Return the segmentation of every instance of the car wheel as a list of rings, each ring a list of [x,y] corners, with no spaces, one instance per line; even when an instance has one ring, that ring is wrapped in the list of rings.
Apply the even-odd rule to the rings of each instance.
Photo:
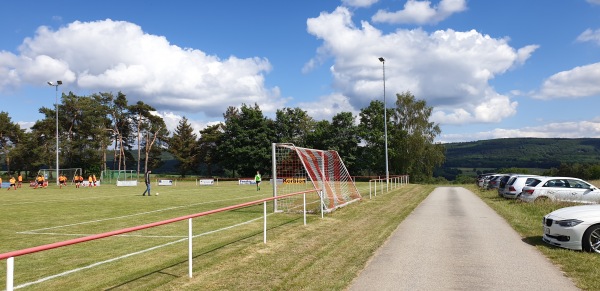
[[[533,201],[536,203],[547,203],[548,201],[548,197],[542,196],[538,197]]]
[[[585,251],[592,252],[600,253],[600,225],[594,225],[587,229],[583,236],[582,245],[582,246]]]

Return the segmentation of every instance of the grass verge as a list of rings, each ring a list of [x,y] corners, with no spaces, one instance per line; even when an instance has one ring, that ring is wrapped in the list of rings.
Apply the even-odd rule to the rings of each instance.
[[[194,278],[178,278],[161,287],[171,290],[342,290],[347,287],[373,254],[385,241],[407,215],[433,190],[434,186],[408,185],[369,200],[368,195],[358,204],[342,208],[321,219],[317,216],[311,216],[306,227],[301,226],[276,228],[270,231],[267,244],[263,244],[260,235],[217,248],[195,258]],[[181,264],[173,267],[176,273],[181,273],[185,267]],[[301,224],[301,219],[290,223]]]

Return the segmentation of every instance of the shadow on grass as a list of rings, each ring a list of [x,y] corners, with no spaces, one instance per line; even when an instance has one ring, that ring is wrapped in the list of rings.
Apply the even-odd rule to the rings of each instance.
[[[522,238],[522,241],[532,246],[538,247],[536,246],[550,246],[543,242],[542,237],[543,236],[531,236],[529,237]]]
[[[128,284],[134,284],[139,281],[144,279],[149,278],[155,275],[167,275],[173,279],[182,277],[182,274],[174,274],[167,271],[168,269],[183,265],[188,263],[187,256],[185,260],[181,260],[157,270],[131,279],[118,285],[116,285],[102,290],[129,290]],[[262,236],[263,232],[261,227],[261,230],[251,233],[245,236],[242,236],[233,241],[225,242],[215,247],[193,256],[193,260],[194,259],[207,255],[224,248],[244,241],[253,237],[260,235]],[[303,217],[298,217],[267,228],[267,230],[272,230],[298,221],[303,219]]]

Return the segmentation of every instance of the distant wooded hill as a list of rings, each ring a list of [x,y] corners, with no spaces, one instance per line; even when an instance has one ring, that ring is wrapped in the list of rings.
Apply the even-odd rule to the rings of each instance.
[[[576,139],[556,138],[508,138],[504,139],[485,140],[472,142],[452,143],[445,144],[446,150],[446,161],[443,168],[487,168],[491,169],[504,168],[547,168],[558,167],[561,163],[600,164],[600,139],[594,138],[580,138]]]

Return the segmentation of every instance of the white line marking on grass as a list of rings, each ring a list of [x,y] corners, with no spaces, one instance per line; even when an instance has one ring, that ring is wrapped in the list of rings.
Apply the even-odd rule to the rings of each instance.
[[[37,229],[33,230],[28,230],[20,232],[17,232],[17,234],[26,233],[31,233],[46,230],[61,228],[80,225],[100,222],[119,219],[148,214],[166,211],[175,209],[188,207],[219,202],[230,201],[235,200],[246,199],[250,197],[255,197],[260,195],[250,196],[228,199],[211,201],[179,206],[172,207],[150,211],[138,213],[122,216],[115,217],[82,222],[64,225],[50,227]]]
[[[53,279],[65,276],[73,273],[92,268],[108,263],[127,258],[136,255],[144,253],[164,247],[181,242],[189,240],[186,237],[181,239],[146,249],[103,261],[94,263],[90,265],[49,276],[39,279],[35,281],[25,283],[14,287],[14,289],[19,289],[47,281]],[[191,237],[194,238],[211,234],[221,231],[248,224],[257,220],[263,219],[263,216],[253,219],[237,224],[233,225],[223,228],[199,234]]]

